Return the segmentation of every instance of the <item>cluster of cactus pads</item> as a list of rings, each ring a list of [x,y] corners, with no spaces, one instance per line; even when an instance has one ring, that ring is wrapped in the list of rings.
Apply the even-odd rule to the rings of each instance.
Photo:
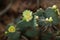
[[[59,20],[58,15],[59,17],[59,11],[56,5],[51,6],[53,7],[48,7],[48,8],[44,10],[41,8],[39,9],[35,12],[33,12],[29,10],[25,10],[22,15],[22,18],[18,18],[15,22],[8,25],[7,25],[6,29],[5,34],[8,38],[8,40],[19,40],[22,35],[27,36],[25,37],[31,38],[39,35],[40,33],[40,27],[45,27],[45,30],[42,31],[45,32],[49,26],[50,27],[57,25],[58,23],[59,25]],[[54,28],[56,28],[55,26]],[[43,38],[42,40],[44,40]],[[50,36],[51,36],[51,35],[50,34]],[[48,40],[48,39],[47,38],[47,40]]]

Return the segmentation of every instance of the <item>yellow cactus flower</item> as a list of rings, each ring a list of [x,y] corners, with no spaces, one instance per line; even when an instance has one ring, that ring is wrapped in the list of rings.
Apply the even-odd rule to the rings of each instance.
[[[53,4],[52,9],[56,10],[54,9],[57,9],[57,7],[58,6],[54,5]]]
[[[32,12],[29,10],[25,10],[23,13],[23,19],[27,21],[27,22],[31,20],[32,18]]]
[[[53,18],[51,16],[48,20],[48,18],[44,19],[49,22],[52,22],[53,20]]]
[[[8,29],[9,32],[15,32],[16,30],[14,26],[10,26]]]
[[[51,16],[49,19],[49,22],[52,22],[53,20],[53,18]]]

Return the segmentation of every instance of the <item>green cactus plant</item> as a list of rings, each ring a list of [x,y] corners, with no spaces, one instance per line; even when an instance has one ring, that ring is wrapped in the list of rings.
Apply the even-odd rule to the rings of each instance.
[[[39,9],[35,12],[35,16],[36,15],[40,17],[43,16],[44,12],[45,11],[41,8]]]
[[[44,14],[46,18],[52,17],[53,19],[53,25],[58,24],[59,20],[58,17],[58,13],[56,13],[52,8],[48,8],[46,9]]]
[[[8,40],[19,40],[19,38],[22,35],[29,37],[29,38],[32,38],[36,36],[40,33],[39,31],[42,29],[40,27],[42,27],[45,28],[44,33],[48,28],[53,28],[53,25],[55,26],[56,25],[59,23],[59,18],[58,18],[58,11],[56,10],[56,7],[54,6],[53,7],[50,7],[45,10],[44,10],[40,8],[40,9],[39,9],[34,13],[32,11],[29,10],[26,10],[23,12],[23,14],[22,14],[22,19],[19,18],[13,22],[15,22],[15,24],[8,25],[7,28],[6,28],[7,30],[5,31],[5,34],[8,36]],[[42,38],[42,40],[50,40],[50,37],[51,37],[51,33],[49,32],[47,33],[47,35],[44,35],[44,36],[42,35],[43,38]],[[56,27],[54,27],[55,29]],[[39,28],[38,30],[37,28]],[[39,27],[39,26],[41,26]],[[18,30],[20,30],[18,31]],[[21,33],[23,33],[21,34]]]
[[[13,24],[9,24],[11,25],[8,25],[6,29],[5,34],[8,38],[8,40],[19,40],[20,38],[19,39],[20,35],[20,32],[17,31],[15,26]]]
[[[37,16],[35,14],[33,18],[33,19],[31,23],[32,23],[32,27],[28,29],[25,33],[26,36],[30,37],[34,37],[38,35],[38,31],[37,26],[39,26],[35,24],[37,24],[37,21],[35,17]]]
[[[32,38],[33,34],[37,35],[34,33],[37,33],[36,26],[37,22],[35,16],[36,15],[34,15],[32,20],[28,22],[24,21],[18,24],[17,27],[20,28],[21,31],[26,31],[27,36],[31,37],[29,36],[31,36]],[[29,29],[30,27],[30,31]],[[29,34],[30,32],[30,35]]]

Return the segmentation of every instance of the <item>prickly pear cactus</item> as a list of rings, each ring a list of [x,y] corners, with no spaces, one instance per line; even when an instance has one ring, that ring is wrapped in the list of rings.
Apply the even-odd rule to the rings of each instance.
[[[32,23],[32,27],[28,29],[25,33],[26,36],[30,37],[34,37],[38,35],[38,31],[37,27],[38,25],[37,24],[36,15],[34,15],[33,19],[31,23]]]
[[[18,18],[16,20],[14,20],[14,24],[9,25],[6,27],[5,35],[8,37],[8,40],[19,40],[21,38],[21,35],[23,35],[33,39],[32,38],[39,35],[38,35],[40,33],[39,31],[41,30],[41,28],[39,28],[43,26],[43,28],[45,28],[45,30],[44,31],[46,31],[49,26],[49,29],[50,29],[50,26],[52,29],[53,27],[52,27],[53,25],[55,26],[56,25],[59,23],[59,18],[58,18],[58,11],[57,11],[57,8],[55,7],[55,5],[52,7],[47,8],[46,10],[44,10],[42,8],[39,9],[34,13],[32,11],[29,10],[25,10],[23,13],[22,16],[21,16],[22,18],[21,19],[20,18]],[[48,33],[46,35],[42,35],[43,38],[42,38],[42,40],[50,40],[51,34],[50,33]],[[56,27],[54,27],[55,29]],[[39,26],[41,26],[39,27]]]
[[[58,24],[59,21],[58,17],[58,13],[56,13],[56,11],[51,8],[47,8],[45,11],[45,17],[47,18],[52,17],[53,21],[53,25],[56,24]]]
[[[35,15],[40,16],[40,17],[43,16],[44,10],[41,8],[39,9],[35,12]]]
[[[43,15],[39,17],[39,25],[45,26],[46,25],[50,26],[51,25],[57,25],[59,22],[58,14],[59,12],[57,11],[60,11],[56,9],[58,9],[55,4],[53,7],[49,7],[46,9],[44,9],[46,10],[42,12]]]
[[[17,31],[15,26],[12,24],[10,25],[8,25],[6,29],[5,34],[8,38],[8,40],[19,40],[20,38],[19,39],[20,35],[20,32]]]

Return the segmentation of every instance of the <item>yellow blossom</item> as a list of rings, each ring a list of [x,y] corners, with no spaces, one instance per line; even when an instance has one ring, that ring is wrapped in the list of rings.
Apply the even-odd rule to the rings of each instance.
[[[32,18],[32,12],[29,10],[25,10],[23,13],[23,19],[27,21],[27,22],[31,20]]]
[[[51,16],[49,19],[49,22],[52,22],[53,20],[53,18]]]
[[[9,32],[15,32],[16,30],[14,26],[10,26],[8,29]]]
[[[52,17],[44,19],[49,22],[52,22],[53,20],[53,18]]]
[[[57,9],[57,7],[58,6],[54,5],[53,4],[52,9],[56,10],[54,9]]]

